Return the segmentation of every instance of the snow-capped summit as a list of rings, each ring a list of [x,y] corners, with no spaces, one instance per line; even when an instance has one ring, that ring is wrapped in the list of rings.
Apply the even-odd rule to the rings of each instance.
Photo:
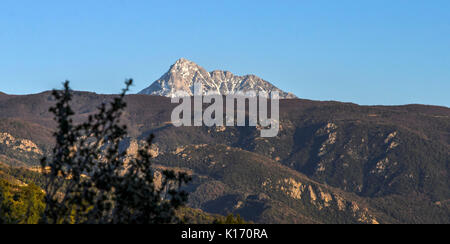
[[[236,76],[230,72],[217,70],[212,72],[208,72],[203,68],[195,63],[181,57],[175,64],[171,66],[170,70],[166,73],[158,80],[154,82],[151,86],[143,90],[138,94],[156,95],[170,97],[175,97],[177,92],[182,91],[190,95],[193,95],[194,83],[198,82],[202,84],[204,93],[212,92],[224,95],[233,94],[237,92],[241,92],[252,91],[261,92],[263,91],[269,93],[273,91],[279,92],[281,99],[288,99],[297,98],[294,94],[284,92],[270,83],[254,75]]]

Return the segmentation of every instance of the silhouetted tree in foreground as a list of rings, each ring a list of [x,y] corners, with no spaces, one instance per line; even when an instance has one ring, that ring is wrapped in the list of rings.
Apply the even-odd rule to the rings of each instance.
[[[127,127],[120,124],[120,118],[126,106],[124,99],[126,93],[132,84],[132,80],[128,80],[125,88],[120,96],[116,98],[108,105],[103,103],[96,114],[88,118],[86,122],[75,126],[71,118],[75,114],[70,105],[72,97],[68,81],[64,85],[64,91],[53,90],[53,96],[57,102],[50,110],[55,116],[58,126],[55,136],[56,142],[52,157],[42,159],[43,172],[46,176],[45,197],[46,206],[42,222],[53,224],[79,223],[90,224],[152,224],[177,223],[178,219],[175,215],[175,210],[186,203],[188,194],[179,188],[191,179],[187,174],[170,171],[162,171],[163,179],[161,184],[155,184],[150,152],[153,135],[148,139],[145,146],[139,148],[138,155],[128,155],[126,150],[120,150],[119,145],[127,136]]]

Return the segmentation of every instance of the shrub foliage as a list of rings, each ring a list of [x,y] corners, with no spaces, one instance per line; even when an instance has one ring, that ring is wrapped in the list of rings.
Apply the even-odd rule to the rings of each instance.
[[[41,163],[46,179],[44,186],[46,207],[42,219],[42,223],[59,224],[73,223],[108,224],[174,223],[179,221],[175,214],[175,210],[187,202],[187,193],[180,189],[182,185],[188,182],[190,177],[185,173],[176,173],[172,171],[164,171],[162,183],[156,184],[151,161],[150,147],[153,139],[153,135],[149,137],[145,146],[140,147],[137,155],[129,155],[127,151],[120,148],[120,143],[127,138],[127,127],[119,121],[126,106],[124,99],[126,93],[132,84],[132,80],[127,80],[125,88],[120,96],[107,103],[100,105],[97,113],[89,116],[85,122],[78,125],[74,124],[72,117],[74,113],[70,105],[72,96],[68,81],[64,83],[64,90],[54,90],[52,94],[56,101],[56,105],[49,110],[53,113],[58,126],[55,133],[56,143],[51,157],[42,159]]]

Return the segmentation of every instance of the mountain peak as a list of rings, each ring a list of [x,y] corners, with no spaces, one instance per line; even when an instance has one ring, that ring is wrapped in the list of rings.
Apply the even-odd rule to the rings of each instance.
[[[255,75],[237,76],[228,71],[216,70],[212,72],[207,71],[196,63],[181,57],[172,65],[168,72],[163,75],[160,79],[156,81],[149,87],[140,92],[139,94],[156,95],[170,97],[175,97],[177,92],[182,91],[187,93],[192,96],[194,83],[202,83],[204,88],[204,93],[212,92],[224,95],[233,94],[237,92],[256,91],[269,93],[275,91],[279,92],[280,98],[287,99],[296,98],[296,96],[290,93],[287,93],[279,89],[270,83],[260,78]]]
[[[167,73],[178,74],[184,74],[188,72],[194,72],[197,70],[203,69],[201,67],[194,62],[186,59],[184,58],[180,58],[173,64]]]
[[[181,58],[177,60],[173,66],[177,67],[182,66],[180,67],[187,66],[198,66],[197,64],[192,61],[188,60],[184,58]]]

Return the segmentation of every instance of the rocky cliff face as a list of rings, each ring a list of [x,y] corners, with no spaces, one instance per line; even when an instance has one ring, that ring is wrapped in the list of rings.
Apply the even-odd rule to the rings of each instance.
[[[0,133],[0,145],[3,146],[9,147],[14,150],[19,151],[25,152],[29,152],[42,155],[43,154],[42,152],[35,143],[29,140],[23,139],[17,139],[8,133]]]
[[[230,72],[217,70],[218,71],[208,72],[203,68],[191,61],[182,58],[177,61],[170,69],[167,73],[163,75],[160,79],[156,81],[149,87],[140,92],[140,94],[155,95],[170,97],[176,97],[178,91],[185,92],[190,95],[193,95],[194,87],[194,83],[201,83],[203,86],[203,93],[213,92],[223,95],[234,94],[237,92],[243,92],[252,91],[269,93],[274,91],[279,92],[281,99],[289,99],[296,98],[295,94],[288,93],[283,91],[266,81],[254,75],[238,76],[235,75]]]
[[[43,152],[33,141],[25,139],[20,139],[15,137],[8,133],[4,132],[0,132],[0,163],[4,163],[10,165],[16,166],[35,165],[39,165],[39,159],[43,156]]]

